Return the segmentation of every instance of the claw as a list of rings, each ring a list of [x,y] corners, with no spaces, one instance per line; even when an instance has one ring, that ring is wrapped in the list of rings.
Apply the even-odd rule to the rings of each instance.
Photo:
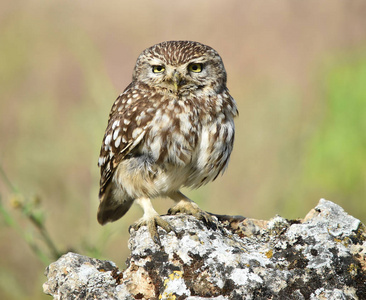
[[[191,215],[204,222],[208,228],[214,229],[215,230],[217,229],[217,225],[214,218],[208,213],[199,208],[197,204],[192,201],[180,201],[174,206],[168,210],[168,214],[173,215],[181,213]]]
[[[163,229],[168,233],[171,231],[174,231],[174,229],[168,222],[164,220],[158,215],[155,215],[149,218],[144,218],[144,217],[140,219],[129,227],[129,232],[132,228],[136,231],[141,227],[146,225],[151,237],[155,243],[161,245],[159,235],[157,230],[157,226],[159,226]]]

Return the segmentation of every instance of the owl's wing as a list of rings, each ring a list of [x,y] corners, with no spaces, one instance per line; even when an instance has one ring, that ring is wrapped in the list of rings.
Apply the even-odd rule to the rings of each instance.
[[[146,128],[155,114],[155,109],[151,107],[147,109],[152,100],[148,93],[141,93],[141,89],[137,88],[130,84],[126,89],[116,100],[113,105],[109,116],[108,123],[102,144],[98,164],[101,173],[100,184],[99,199],[103,196],[119,163],[132,151],[136,148],[144,137],[146,132]]]

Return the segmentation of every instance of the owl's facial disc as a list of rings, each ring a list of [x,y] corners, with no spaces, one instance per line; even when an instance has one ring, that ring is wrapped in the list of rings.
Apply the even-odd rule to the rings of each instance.
[[[162,85],[166,86],[171,91],[176,94],[184,93],[192,90],[198,88],[199,84],[198,79],[203,74],[199,74],[204,70],[204,65],[201,63],[189,63],[178,66],[166,66],[166,72],[163,79]]]
[[[145,76],[139,76],[142,80],[161,88],[163,91],[175,94],[185,94],[193,92],[194,90],[201,89],[209,83],[209,76],[211,69],[211,61],[205,57],[198,58],[194,58],[180,64],[168,62],[161,59],[155,58],[145,63],[145,67],[141,73]]]
[[[180,92],[183,87],[188,83],[187,79],[187,75],[185,71],[186,67],[178,66],[174,66],[161,64],[159,65],[153,65],[151,68],[156,85],[157,85],[171,92],[176,94]]]

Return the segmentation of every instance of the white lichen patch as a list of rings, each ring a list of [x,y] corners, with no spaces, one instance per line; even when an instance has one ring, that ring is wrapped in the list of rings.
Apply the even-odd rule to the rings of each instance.
[[[236,268],[231,272],[230,279],[234,281],[234,283],[240,286],[250,284],[248,283],[255,284],[261,284],[263,281],[261,277],[249,271],[250,270],[246,268],[242,269]]]
[[[173,273],[168,276],[169,277],[165,279],[164,284],[164,289],[163,294],[159,295],[159,299],[176,299],[176,296],[190,296],[191,294],[184,281],[182,277],[183,273],[184,272],[178,271],[174,271]]]
[[[280,216],[276,215],[278,216],[276,216],[270,220],[269,220],[267,224],[267,228],[270,230],[275,230],[281,228],[287,228],[289,225],[288,221],[284,218]]]
[[[79,269],[78,273],[79,279],[79,280],[85,284],[87,283],[90,277],[94,272],[95,274],[95,267],[90,264],[83,264]]]
[[[189,297],[187,297],[186,300],[206,300],[208,299],[207,297],[191,296]],[[219,296],[215,297],[210,297],[209,299],[212,300],[227,300],[231,299],[228,297],[222,296]]]

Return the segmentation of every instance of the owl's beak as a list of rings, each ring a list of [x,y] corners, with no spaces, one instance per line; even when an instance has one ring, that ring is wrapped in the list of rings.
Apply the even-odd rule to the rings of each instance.
[[[173,74],[173,83],[176,93],[181,85],[182,81],[182,80],[181,76],[176,70]]]

